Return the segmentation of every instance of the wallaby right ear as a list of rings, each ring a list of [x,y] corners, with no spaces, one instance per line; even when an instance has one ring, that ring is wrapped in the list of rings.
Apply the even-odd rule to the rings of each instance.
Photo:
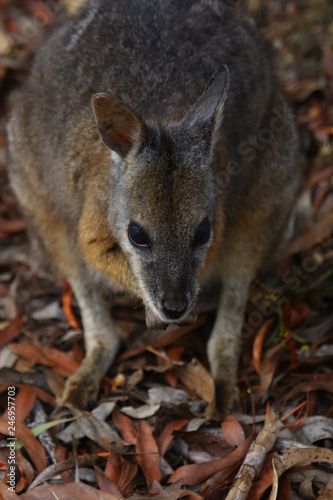
[[[230,81],[230,74],[227,66],[225,64],[216,70],[202,95],[192,108],[189,111],[184,120],[184,123],[194,135],[200,135],[209,139],[212,144],[214,143],[216,133],[223,120],[223,116],[224,108]]]
[[[122,157],[125,157],[134,144],[138,141],[141,135],[143,124],[139,119],[128,107],[104,93],[97,93],[92,96],[92,104],[96,122],[100,134],[103,141],[108,148],[114,151]]]

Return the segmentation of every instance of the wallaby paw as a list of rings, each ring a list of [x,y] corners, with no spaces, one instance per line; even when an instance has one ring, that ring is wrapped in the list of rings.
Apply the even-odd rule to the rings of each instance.
[[[216,411],[216,415],[221,419],[233,410],[238,410],[240,406],[240,401],[239,390],[235,382],[228,380],[215,380],[215,391]]]
[[[89,404],[94,403],[97,399],[100,383],[101,382],[88,375],[83,377],[81,374],[75,374],[67,380],[62,396],[58,399],[57,404],[59,406],[66,407],[70,410],[86,410]]]

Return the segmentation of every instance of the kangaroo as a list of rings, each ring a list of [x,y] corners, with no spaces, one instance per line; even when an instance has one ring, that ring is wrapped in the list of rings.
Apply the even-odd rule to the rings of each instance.
[[[14,104],[8,127],[9,177],[26,218],[34,255],[39,255],[55,275],[66,279],[72,287],[81,311],[86,351],[85,359],[75,374],[68,379],[59,404],[83,409],[97,395],[100,383],[117,353],[120,338],[103,297],[103,286],[141,299],[145,306],[147,326],[152,329],[195,321],[199,293],[217,284],[221,291],[216,320],[207,348],[211,372],[215,380],[217,409],[223,414],[229,412],[238,401],[237,370],[244,313],[251,281],[276,253],[283,243],[303,177],[299,141],[293,114],[279,86],[263,41],[252,21],[219,0],[95,0],[86,4],[77,16],[69,20],[49,38],[37,55],[30,74]]]

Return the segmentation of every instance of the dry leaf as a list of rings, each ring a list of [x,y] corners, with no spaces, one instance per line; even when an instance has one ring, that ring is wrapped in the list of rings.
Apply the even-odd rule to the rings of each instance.
[[[226,416],[221,423],[221,425],[224,437],[227,443],[232,446],[238,446],[245,438],[244,430],[241,425],[235,417],[231,414]]]
[[[159,483],[161,479],[160,461],[159,450],[149,425],[146,421],[140,420],[138,424],[138,436],[136,450],[138,463],[144,473],[147,483],[149,493],[154,494],[158,493],[160,491],[160,487]]]
[[[214,402],[215,398],[215,387],[213,379],[211,375],[197,359],[192,359],[192,361],[184,366],[174,368],[178,376],[181,381],[185,386],[196,394],[210,405]]]
[[[39,472],[43,471],[47,465],[47,460],[44,448],[43,447],[33,434],[31,430],[27,428],[24,424],[17,422],[15,424],[15,437],[22,442],[25,449],[29,455],[37,470]],[[8,436],[8,421],[1,418],[0,421],[0,433]]]
[[[290,447],[281,455],[275,455],[273,460],[274,478],[272,491],[268,500],[274,500],[277,498],[278,486],[278,479],[284,472],[292,467],[299,466],[303,467],[315,462],[327,462],[333,465],[333,451],[328,449],[316,447],[296,448]]]
[[[235,466],[244,458],[255,436],[252,435],[247,438],[231,453],[227,457],[203,463],[186,465],[179,468],[170,476],[168,482],[173,483],[181,479],[182,479],[184,484],[189,485],[195,485],[207,480],[209,478],[218,472],[221,472],[226,469]]]

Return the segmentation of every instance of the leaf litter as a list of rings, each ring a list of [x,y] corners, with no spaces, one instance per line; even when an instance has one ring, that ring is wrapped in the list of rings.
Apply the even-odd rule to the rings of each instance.
[[[249,0],[248,6],[267,38],[274,44],[280,80],[294,106],[312,173],[304,188],[304,198],[311,201],[311,219],[307,227],[290,243],[275,270],[264,282],[257,280],[253,283],[247,307],[239,377],[241,411],[220,421],[213,419],[214,388],[205,353],[205,331],[210,328],[214,318],[214,298],[194,325],[152,334],[145,330],[143,310],[118,296],[110,307],[119,328],[123,331],[125,347],[102,384],[97,407],[67,420],[54,415],[55,401],[61,392],[66,378],[77,369],[83,357],[80,315],[68,284],[54,282],[29,265],[24,221],[9,187],[6,172],[4,128],[10,107],[9,90],[24,82],[32,55],[61,16],[71,15],[82,1],[0,0],[0,410],[0,496],[7,498],[77,498],[101,499],[142,498],[171,499],[292,498],[333,498],[333,379],[332,372],[333,238],[333,15],[328,2]],[[16,450],[17,481],[15,493],[9,492],[5,480],[8,451],[6,440],[8,429],[7,389],[10,385],[16,389],[16,434],[21,443]],[[43,23],[27,37],[24,27],[42,14]],[[261,319],[256,327],[247,328],[258,314]],[[44,446],[41,436],[47,436],[53,447]],[[46,422],[40,423],[39,407],[43,408]]]

